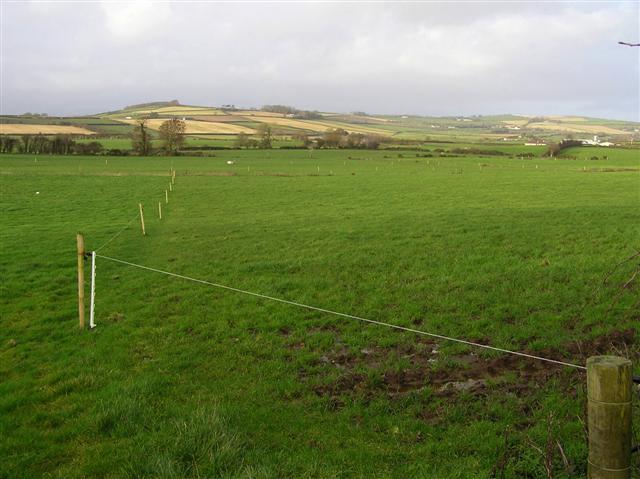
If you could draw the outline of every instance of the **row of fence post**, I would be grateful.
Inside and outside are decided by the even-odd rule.
[[[169,190],[165,189],[165,204],[168,204],[169,199],[168,195],[169,191],[173,191],[173,184],[175,184],[176,172],[172,167],[170,170],[170,176],[171,180],[169,184]],[[139,211],[142,234],[144,237],[146,233],[144,218],[144,211],[142,203],[139,203]],[[162,218],[162,205],[160,201],[158,203],[158,214],[160,221]]]
[[[84,329],[85,325],[85,319],[84,274],[84,262],[86,254],[84,242],[84,235],[78,232],[76,236],[77,244],[77,255],[78,283],[79,325],[80,329]],[[165,188],[165,204],[168,204],[169,200],[168,192],[173,190],[172,186],[175,184],[176,176],[176,171],[172,165],[169,171],[170,180],[167,191]],[[144,218],[144,212],[142,203],[138,203],[142,235],[146,237],[146,232]],[[158,214],[160,221],[162,218],[162,207],[161,202],[158,202]]]

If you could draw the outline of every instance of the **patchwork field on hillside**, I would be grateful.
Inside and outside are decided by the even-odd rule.
[[[535,129],[542,129],[558,131],[563,131],[575,133],[603,134],[614,135],[623,135],[629,133],[622,130],[602,125],[594,125],[578,123],[552,122],[546,121],[548,122],[536,122],[528,124],[528,128]]]
[[[244,133],[251,134],[255,133],[255,130],[242,126],[224,122],[201,121],[191,120],[185,120],[184,122],[186,127],[185,134],[235,134]],[[148,127],[154,130],[159,130],[160,127],[167,119],[149,119],[147,122]],[[135,120],[126,120],[119,120],[129,124],[134,124]]]
[[[342,128],[351,133],[373,133],[383,135],[387,135],[390,133],[385,130],[357,125],[346,124],[337,122],[330,122],[314,120],[301,120],[289,118],[271,117],[264,117],[258,116],[252,119],[261,122],[315,132],[325,132],[333,129]]]
[[[152,113],[160,115],[172,116],[173,115],[185,116],[192,115],[210,115],[223,114],[223,112],[217,108],[193,106],[174,105],[176,106],[167,106],[147,108],[145,107],[139,108],[125,109],[120,112],[112,113],[106,115],[115,117],[136,115],[134,116],[148,115]]]
[[[401,142],[436,141],[463,142],[487,142],[504,141],[524,143],[528,141],[541,142],[557,142],[571,135],[600,136],[602,140],[627,146],[632,141],[640,141],[640,123],[583,117],[554,115],[542,117],[511,115],[433,117],[401,115],[368,115],[361,112],[347,113],[313,112],[317,119],[295,118],[291,115],[255,109],[251,110],[236,109],[230,106],[225,108],[159,103],[133,106],[124,109],[86,117],[60,117],[37,115],[2,115],[0,123],[31,126],[3,126],[0,134],[23,134],[41,131],[45,134],[70,133],[74,130],[58,128],[65,125],[86,129],[102,135],[117,135],[122,137],[130,134],[129,125],[137,118],[149,118],[153,129],[157,129],[162,122],[174,117],[188,121],[187,134],[234,135],[243,133],[254,136],[261,123],[272,125],[272,133],[282,140],[293,137],[301,133],[320,135],[331,129],[342,129],[352,133],[380,135]],[[82,130],[75,130],[76,134],[89,134]]]
[[[0,123],[0,135],[34,135],[38,134],[49,135],[61,134],[80,135],[92,135],[96,133],[83,127],[46,124],[24,124]]]
[[[599,124],[586,118],[576,117],[567,117],[558,116],[546,118],[544,121],[531,121],[530,119],[510,120],[503,121],[507,126],[517,126],[524,129],[540,129],[559,132],[597,134],[614,135],[628,135],[632,132],[604,124]]]

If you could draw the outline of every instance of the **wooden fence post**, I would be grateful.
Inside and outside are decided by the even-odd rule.
[[[141,203],[139,203],[139,207],[141,226],[143,236],[144,235],[146,235],[145,228],[143,212],[143,207]]]
[[[78,292],[78,304],[79,326],[80,329],[84,329],[85,321],[84,287],[84,257],[85,251],[83,234],[77,232],[77,260]]]
[[[595,356],[587,359],[588,432],[589,436],[588,471],[588,479],[629,479],[631,475],[631,449],[632,427],[631,405],[632,393],[632,365],[630,360],[615,356]]]

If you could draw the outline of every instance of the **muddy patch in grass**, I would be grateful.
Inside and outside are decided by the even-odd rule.
[[[429,390],[432,395],[446,397],[462,394],[483,395],[492,390],[520,395],[535,391],[552,379],[557,380],[561,388],[569,394],[576,394],[576,384],[584,380],[583,372],[558,364],[506,354],[490,358],[478,355],[475,351],[447,357],[444,361],[439,360],[438,343],[420,337],[415,342],[386,347],[372,346],[355,351],[342,345],[320,357],[317,363],[311,366],[322,366],[319,372],[310,373],[306,370],[300,370],[301,381],[312,382],[321,381],[311,387],[318,396],[328,397],[340,405],[341,397],[356,396],[368,399],[385,395],[391,399],[413,391]],[[542,357],[584,365],[588,356],[611,353],[633,356],[638,356],[634,329],[615,331],[594,339],[576,341],[568,345],[564,351],[552,349],[535,351],[524,348],[520,352]]]
[[[608,354],[627,356],[633,355],[634,351],[638,349],[639,346],[636,341],[636,331],[630,328],[622,331],[613,331],[605,335],[601,335],[596,338],[584,340],[577,340],[570,345],[567,350],[572,357],[581,359],[584,364],[589,356]]]

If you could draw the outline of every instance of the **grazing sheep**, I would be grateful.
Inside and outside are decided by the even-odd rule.
[[[232,165],[236,163],[235,162],[231,160],[229,160],[226,162],[228,165]]]

